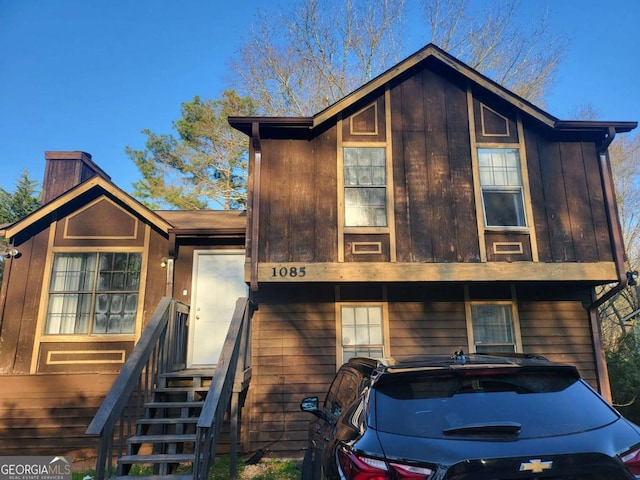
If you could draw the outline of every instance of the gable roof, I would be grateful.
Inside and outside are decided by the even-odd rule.
[[[390,82],[410,69],[429,59],[433,59],[462,75],[475,84],[487,90],[531,117],[550,127],[558,130],[579,131],[601,131],[605,134],[610,134],[612,128],[616,134],[627,132],[637,127],[637,122],[622,122],[562,121],[553,116],[480,73],[433,44],[429,44],[420,50],[323,110],[310,117],[245,117],[233,116],[228,119],[231,126],[252,137],[252,123],[258,123],[265,130],[293,129],[308,132],[322,125],[353,104]]]
[[[33,224],[51,214],[76,197],[92,190],[98,189],[109,194],[117,199],[139,215],[147,220],[162,232],[167,233],[172,226],[163,218],[136,200],[128,194],[100,175],[95,175],[84,182],[72,188],[58,197],[43,205],[27,216],[13,223],[4,226],[4,229],[0,233],[4,233],[5,238],[11,238]]]

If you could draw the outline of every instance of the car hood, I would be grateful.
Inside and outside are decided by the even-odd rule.
[[[413,437],[381,432],[377,432],[377,439],[387,459],[393,460],[426,462],[443,465],[451,465],[467,460],[491,458],[534,457],[545,455],[575,454],[597,452],[610,456],[619,455],[640,442],[640,430],[623,419],[619,419],[609,425],[588,431],[566,435],[522,439],[518,440],[511,437],[494,437],[490,439],[461,436],[448,436],[444,438],[436,438]]]

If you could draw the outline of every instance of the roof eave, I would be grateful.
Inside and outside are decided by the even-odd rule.
[[[258,123],[261,128],[270,129],[278,129],[282,128],[289,129],[310,131],[313,126],[313,118],[309,117],[260,117],[256,116],[252,117],[234,116],[228,117],[228,123],[234,128],[251,137],[253,123]]]
[[[478,86],[497,96],[531,117],[554,130],[569,132],[600,133],[608,134],[610,128],[614,128],[616,133],[626,133],[637,127],[637,122],[570,121],[560,120],[477,71],[433,44],[428,45],[328,107],[311,117],[229,117],[229,122],[231,126],[250,136],[253,123],[257,122],[260,126],[260,132],[271,130],[286,129],[303,129],[311,131],[335,117],[346,108],[375,91],[382,88],[398,76],[429,58],[432,57],[456,71]]]
[[[559,120],[555,122],[554,128],[558,130],[580,132],[598,132],[607,133],[610,128],[614,128],[616,133],[626,133],[638,127],[638,122],[632,121],[592,121],[570,120]]]
[[[154,212],[117,187],[112,183],[99,175],[95,175],[84,182],[69,190],[55,199],[40,207],[30,214],[23,218],[8,226],[4,231],[5,238],[9,238],[13,237],[31,225],[49,215],[66,203],[67,199],[72,199],[95,188],[99,188],[124,202],[131,209],[148,220],[164,233],[168,233],[168,231],[172,226]]]

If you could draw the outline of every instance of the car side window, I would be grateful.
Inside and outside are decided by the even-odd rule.
[[[334,405],[336,404],[336,400],[340,385],[344,377],[344,372],[339,371],[332,383],[328,391],[327,395],[325,399],[324,406],[325,410],[331,413],[334,409]]]
[[[350,372],[348,372],[345,376],[342,382],[339,390],[337,399],[339,404],[343,408],[350,404],[355,398],[357,393],[357,388],[359,384],[359,380],[358,376]]]
[[[346,370],[338,372],[330,388],[325,401],[324,406],[327,412],[336,417],[339,417],[344,407],[350,403],[355,397],[357,393],[357,387],[359,383],[358,377],[352,372]]]

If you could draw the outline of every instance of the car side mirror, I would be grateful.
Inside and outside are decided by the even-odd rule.
[[[319,402],[318,397],[308,397],[304,398],[300,405],[301,410],[305,412],[310,413],[324,421],[330,422],[330,418],[328,414],[319,408]]]
[[[303,399],[300,405],[301,410],[310,413],[315,414],[318,410],[318,404],[319,402],[318,397],[308,397]]]

